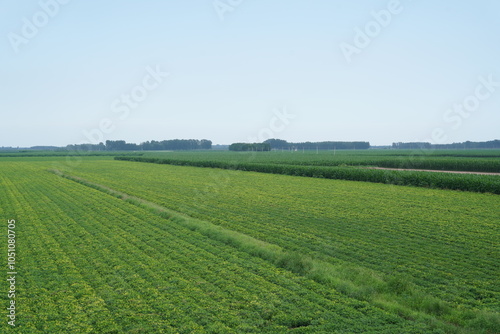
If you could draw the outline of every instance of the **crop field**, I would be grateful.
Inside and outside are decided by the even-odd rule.
[[[372,166],[394,168],[404,168],[483,172],[500,173],[500,150],[466,150],[460,151],[452,150],[340,150],[338,151],[297,151],[293,152],[287,151],[257,152],[229,152],[225,151],[213,152],[206,151],[198,152],[170,152],[166,153],[158,152],[145,152],[143,156],[149,158],[165,158],[182,161],[216,161],[236,164],[241,163],[273,164],[284,165],[319,166]]]
[[[82,156],[0,156],[0,214],[6,231],[9,222],[15,221],[15,297],[8,297],[13,283],[2,278],[0,300],[5,311],[0,327],[2,333],[357,333],[500,333],[500,196],[493,191],[479,192],[332,179],[325,177],[307,177],[229,169],[196,167],[199,162],[258,165],[267,168],[272,165],[306,169],[323,168],[353,169],[353,160],[364,166],[378,165],[372,161],[391,161],[400,166],[405,157],[390,152],[349,152],[266,152],[242,154],[224,152],[199,152],[137,153],[128,157],[135,161],[114,160],[114,155]],[[406,152],[406,158],[435,163],[435,170],[447,163],[458,165],[454,170],[485,169],[496,171],[500,158],[498,151],[442,151],[419,159],[415,152]],[[8,323],[7,308],[15,301],[15,327]],[[500,176],[474,175],[480,184],[495,182]],[[139,159],[170,159],[173,164],[145,163]],[[187,162],[195,162],[194,166],[178,165]],[[2,241],[7,250],[8,240],[5,236]],[[7,251],[2,260],[7,265]]]
[[[260,152],[180,152],[172,153],[148,152],[140,156],[128,156],[114,157],[119,160],[188,166],[229,169],[287,175],[381,183],[388,184],[500,194],[500,150],[452,151],[435,151],[376,150],[349,151],[293,152],[288,151]],[[433,173],[424,170],[461,172],[459,173]],[[384,169],[407,169],[404,171]],[[476,175],[483,173],[489,175]]]

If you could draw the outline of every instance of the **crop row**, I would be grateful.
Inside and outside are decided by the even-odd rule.
[[[377,150],[353,150],[343,151],[337,151],[273,152],[226,152],[222,151],[204,152],[144,152],[144,157],[152,158],[197,161],[216,161],[232,163],[248,163],[294,165],[321,166],[339,166],[343,165],[356,166],[375,166],[393,168],[422,169],[448,170],[490,172],[500,172],[500,150],[448,151],[435,150],[431,151]]]
[[[115,160],[140,162],[176,165],[227,169],[286,175],[332,179],[348,180],[389,184],[397,185],[456,190],[475,192],[500,194],[500,176],[461,174],[408,171],[381,170],[373,169],[321,166],[286,165],[273,163],[264,164],[262,163],[252,163],[213,161],[182,160],[141,157],[115,157]],[[396,163],[390,167],[399,167]]]
[[[393,157],[389,158],[375,157],[365,157],[361,158],[340,160],[306,161],[308,160],[297,162],[277,161],[278,164],[288,164],[314,166],[339,166],[343,165],[358,166],[372,166],[388,168],[413,169],[425,169],[432,170],[455,171],[489,172],[496,173],[500,173],[500,158],[460,158],[454,157],[442,158],[415,156],[417,157]]]

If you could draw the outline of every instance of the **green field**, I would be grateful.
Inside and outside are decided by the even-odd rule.
[[[293,151],[251,152],[206,151],[192,152],[152,152],[144,151],[142,156],[153,158],[165,158],[183,161],[218,161],[232,163],[246,163],[315,166],[373,166],[393,168],[403,168],[426,169],[461,171],[489,172],[500,173],[500,150],[377,150],[341,150],[337,151]]]
[[[394,150],[347,150],[343,151],[293,152],[288,151],[258,152],[211,152],[207,151],[197,152],[146,152],[139,156],[119,156],[114,158],[120,160],[164,164],[228,169],[286,175],[380,183],[441,189],[457,190],[496,194],[500,196],[500,150],[453,151],[421,150],[416,151]],[[466,172],[470,173],[441,173],[429,172],[424,170]],[[472,173],[485,173],[491,175],[476,175]],[[404,170],[386,170],[386,168]]]
[[[247,171],[114,160],[113,156],[75,156],[0,157],[0,213],[6,229],[9,220],[16,220],[16,328],[11,327],[5,319],[0,325],[0,332],[42,333],[500,333],[500,196],[495,194],[276,174]],[[494,168],[500,161],[499,151],[438,151],[423,155],[411,151],[395,155],[393,150],[376,152],[269,152],[242,154],[223,152],[189,152],[145,153],[142,157],[180,161],[287,166],[305,168],[354,168],[339,165],[377,165],[369,162],[392,161],[395,165],[413,160],[442,166],[454,164],[460,170]],[[500,176],[478,177],[479,184]],[[0,301],[8,308],[9,298],[3,293]],[[2,280],[1,291],[9,291],[8,281]]]

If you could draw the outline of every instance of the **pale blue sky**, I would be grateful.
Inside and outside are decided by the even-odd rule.
[[[500,139],[500,2],[495,0],[461,1],[401,0],[384,1],[286,0],[196,0],[92,1],[72,0],[12,1],[0,0],[0,111],[0,146],[65,145],[92,141],[121,139],[131,142],[180,138],[210,139],[217,144],[266,139],[270,136],[291,141],[363,140],[379,145],[400,141],[458,142]],[[157,69],[170,75],[154,80],[149,73]],[[277,110],[293,115],[284,122],[276,117]],[[367,32],[370,42],[367,46],[356,31]],[[135,93],[131,103],[129,108],[122,98]],[[230,10],[217,13],[213,3]],[[358,50],[349,57],[341,50]],[[454,104],[466,105],[461,112]],[[372,12],[380,13],[378,23]]]

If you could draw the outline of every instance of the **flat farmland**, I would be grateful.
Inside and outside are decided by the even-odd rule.
[[[239,152],[217,151],[203,151],[191,152],[187,151],[169,152],[145,152],[140,155],[146,158],[161,158],[192,162],[209,161],[217,161],[231,163],[246,163],[303,166],[372,166],[392,168],[405,168],[485,172],[500,173],[500,150],[359,150],[303,151],[277,151],[268,152]]]
[[[420,187],[490,193],[500,195],[500,150],[373,150],[347,150],[345,151],[302,151],[242,152],[214,151],[186,152],[148,152],[114,158],[118,160],[201,167],[228,169],[285,175],[358,181]],[[433,171],[442,173],[430,173]]]
[[[83,157],[71,165],[62,157],[3,158],[0,167],[2,218],[17,221],[19,329],[24,333],[78,332],[87,333],[233,333],[248,332],[279,333],[497,333],[500,328],[500,201],[498,195],[361,182],[258,173],[243,171],[153,164],[115,160],[111,157]]]

